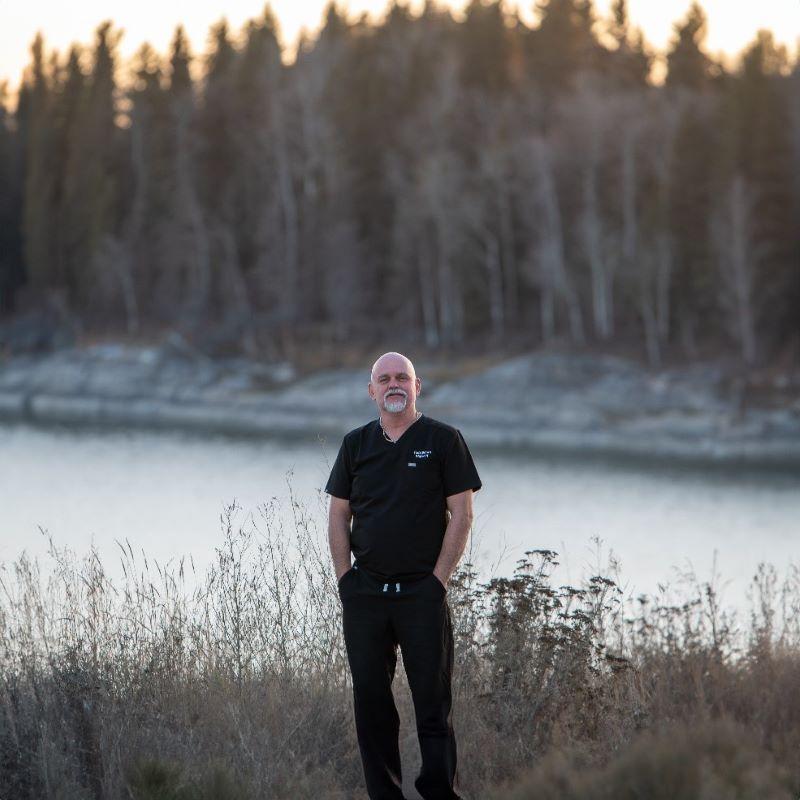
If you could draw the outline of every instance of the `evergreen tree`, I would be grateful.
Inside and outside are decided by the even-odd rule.
[[[9,110],[9,93],[7,83],[3,82],[0,86],[0,186],[4,188],[0,195],[0,317],[14,310],[16,293],[24,281],[21,232],[22,228],[22,175],[21,143],[19,132],[11,124],[12,116]]]
[[[644,86],[648,81],[652,66],[653,56],[646,44],[641,29],[631,30],[628,17],[627,0],[614,0],[611,9],[611,20],[608,31],[615,43],[615,48],[607,54],[603,60],[606,64],[605,70],[609,73],[612,80],[617,86],[634,88]]]
[[[120,36],[107,21],[97,29],[92,68],[79,107],[68,135],[68,155],[64,174],[63,237],[65,252],[65,270],[68,277],[72,299],[83,312],[101,309],[110,310],[125,292],[124,282],[116,271],[116,259],[104,254],[107,238],[117,231],[120,217],[121,143],[115,120],[115,52]]]
[[[299,105],[298,112],[303,135],[299,157],[302,187],[299,206],[301,221],[301,272],[298,285],[298,316],[304,323],[316,319],[333,320],[336,336],[340,338],[347,335],[363,299],[372,295],[378,271],[363,269],[362,245],[369,235],[366,231],[382,212],[359,214],[356,209],[367,210],[367,187],[376,185],[373,178],[380,153],[380,142],[367,142],[371,125],[381,122],[370,103],[377,98],[373,90],[379,84],[380,74],[374,79],[368,74],[374,43],[365,30],[362,43],[354,42],[354,32],[335,4],[331,3],[326,9],[324,25],[314,46],[303,52],[292,72]],[[385,198],[380,193],[371,200],[379,210]],[[363,53],[366,61],[356,64],[355,52]],[[363,153],[358,153],[359,142],[366,145]]]
[[[458,27],[458,39],[460,52],[462,80],[466,86],[480,89],[493,94],[502,92],[508,88],[510,81],[510,72],[511,34],[506,25],[505,16],[500,0],[471,0],[466,9],[464,22]]]
[[[235,65],[238,55],[230,36],[227,22],[223,19],[211,28],[210,49],[206,57],[206,70],[200,107],[197,114],[196,133],[198,137],[197,163],[200,195],[208,238],[209,268],[208,311],[217,322],[223,318],[229,290],[228,280],[229,266],[236,257],[235,246],[236,213],[235,192],[236,183],[232,167],[236,158],[236,126]]]
[[[281,235],[278,206],[280,174],[276,165],[282,154],[276,152],[281,144],[276,136],[276,127],[280,121],[282,70],[278,25],[271,8],[267,7],[261,17],[246,25],[244,48],[236,62],[232,82],[236,106],[235,149],[231,166],[237,222],[230,245],[233,249],[227,261],[231,313],[236,316],[246,348],[253,353],[257,347],[255,327],[255,303],[266,305],[270,299],[279,253],[284,240]]]
[[[168,91],[172,96],[180,95],[191,91],[193,87],[190,70],[191,56],[188,40],[182,26],[178,26],[173,36],[169,61],[170,66],[168,78]]]
[[[74,201],[65,184],[68,165],[72,157],[72,149],[82,134],[79,127],[87,89],[87,78],[81,67],[81,49],[74,45],[69,52],[66,65],[62,71],[60,82],[56,89],[54,102],[55,112],[51,123],[53,131],[56,169],[54,173],[56,213],[54,231],[56,242],[53,267],[58,275],[58,282],[68,289],[69,299],[74,299],[77,278],[70,265],[74,247],[72,233],[69,228],[72,212],[70,204]]]
[[[666,84],[670,99],[680,112],[673,154],[674,159],[671,171],[669,234],[674,258],[673,299],[672,305],[682,346],[687,354],[694,355],[700,339],[709,335],[716,325],[714,315],[718,305],[715,293],[715,274],[711,249],[710,213],[714,199],[714,160],[716,152],[713,114],[717,98],[711,94],[711,61],[702,49],[706,30],[705,14],[697,3],[693,3],[685,19],[675,26],[675,35],[667,57],[668,71]]]
[[[709,80],[714,73],[714,65],[702,48],[707,32],[707,22],[705,13],[699,3],[693,2],[685,18],[674,26],[674,35],[667,56],[667,72],[666,83],[668,87],[684,87],[689,89],[702,90],[706,88]]]
[[[234,67],[237,54],[230,36],[227,21],[223,20],[212,27],[210,35],[210,50],[206,58],[206,71],[202,97],[203,101],[198,117],[198,131],[201,140],[200,167],[203,183],[203,201],[216,218],[231,223],[234,215],[230,164],[234,154],[234,136],[235,120]]]
[[[236,199],[238,224],[236,234],[242,269],[246,273],[258,269],[265,284],[269,281],[267,250],[280,246],[272,222],[277,214],[271,205],[277,200],[274,138],[276,104],[280,102],[282,67],[277,22],[268,8],[260,20],[248,23],[245,33],[245,42],[241,57],[237,63],[234,87],[237,108],[235,161],[232,165],[237,180]]]
[[[155,305],[159,284],[159,274],[171,268],[162,258],[161,235],[162,223],[169,210],[168,201],[170,125],[166,92],[162,86],[163,77],[160,59],[150,45],[144,43],[134,58],[134,83],[128,94],[130,102],[129,159],[131,188],[120,238],[121,256],[128,265],[130,285],[126,303],[129,329],[137,327],[141,305],[145,314]]]
[[[51,126],[53,103],[52,87],[46,71],[43,37],[38,33],[31,47],[33,61],[26,74],[21,93],[18,113],[23,122],[25,167],[23,236],[27,277],[38,295],[61,286],[61,277],[56,272],[56,199],[56,176],[59,170],[55,158]]]
[[[775,348],[783,345],[782,338],[793,326],[796,334],[799,330],[798,313],[800,297],[800,229],[797,222],[800,211],[800,199],[796,195],[792,174],[793,158],[791,132],[789,82],[784,75],[788,72],[788,59],[785,49],[776,46],[771,33],[762,30],[743,55],[740,71],[734,86],[737,96],[736,108],[738,141],[735,174],[742,176],[754,193],[753,222],[754,249],[758,256],[758,287],[764,299],[759,315],[762,328]]]
[[[211,287],[211,259],[210,244],[200,192],[200,141],[196,134],[197,110],[195,91],[190,72],[192,58],[184,29],[179,26],[173,35],[165,93],[165,182],[163,199],[164,212],[159,225],[159,261],[162,265],[153,302],[153,309],[159,319],[175,322],[194,330],[202,320],[209,306]]]
[[[591,0],[541,0],[535,5],[540,16],[540,25],[529,36],[528,60],[535,80],[546,93],[559,92],[570,87],[577,73],[595,68],[600,54],[600,46],[593,32],[594,14]]]

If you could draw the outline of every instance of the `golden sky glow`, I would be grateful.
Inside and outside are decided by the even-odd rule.
[[[29,45],[38,30],[43,32],[48,46],[64,52],[72,42],[91,43],[96,25],[109,18],[126,31],[119,50],[124,58],[130,55],[147,40],[161,53],[165,53],[176,24],[183,23],[196,53],[203,51],[209,27],[224,15],[236,31],[248,19],[260,15],[265,3],[258,0],[84,0],[68,3],[51,0],[25,0],[18,2],[0,0],[0,81],[7,79],[13,89],[17,87],[24,66],[29,62]],[[796,0],[751,0],[747,2],[732,0],[702,0],[709,19],[708,49],[712,53],[736,53],[751,41],[759,28],[768,28],[794,53],[800,34],[800,2]],[[658,48],[664,48],[670,37],[673,22],[683,16],[690,4],[689,0],[628,0],[631,22],[642,27],[649,42]],[[271,4],[281,24],[284,44],[292,46],[301,28],[315,29],[319,24],[326,0],[274,0]],[[366,11],[377,16],[386,8],[386,0],[351,0],[345,5],[354,14]],[[527,21],[534,2],[512,3],[507,0],[507,7],[515,6],[523,9]],[[595,0],[597,13],[606,14],[611,0]],[[452,2],[451,7],[462,7],[464,2]]]

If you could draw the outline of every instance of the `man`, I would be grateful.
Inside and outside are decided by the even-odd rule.
[[[399,719],[391,690],[399,644],[413,700],[423,767],[414,784],[424,800],[461,800],[456,792],[456,743],[450,718],[453,653],[452,623],[447,602],[447,584],[463,553],[472,522],[472,494],[482,486],[465,441],[457,429],[422,415],[415,407],[422,386],[409,359],[393,351],[378,358],[372,369],[368,390],[379,411],[379,418],[345,435],[325,490],[330,494],[329,541],[343,609],[343,630],[353,681],[355,723],[368,794],[371,800],[403,800],[399,744]]]

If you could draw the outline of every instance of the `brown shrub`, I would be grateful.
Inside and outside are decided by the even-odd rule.
[[[613,756],[606,765],[593,767],[577,754],[567,755],[562,750],[546,756],[539,765],[513,787],[492,792],[492,800],[733,800],[790,800],[794,797],[788,776],[747,729],[726,720],[710,723],[670,725],[661,731],[640,733],[629,746]]]

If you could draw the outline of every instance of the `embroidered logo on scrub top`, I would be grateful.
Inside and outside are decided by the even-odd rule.
[[[417,450],[413,452],[415,458],[420,459],[427,459],[432,455],[432,451],[428,450]]]

